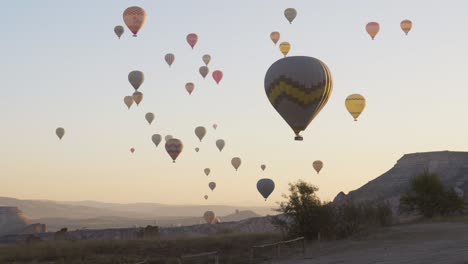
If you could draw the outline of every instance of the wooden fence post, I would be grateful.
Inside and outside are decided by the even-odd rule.
[[[250,256],[249,263],[252,264],[253,264],[254,254],[254,247],[251,247],[250,252]]]

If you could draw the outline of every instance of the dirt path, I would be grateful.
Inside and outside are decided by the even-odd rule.
[[[420,224],[397,226],[389,228],[377,234],[362,240],[351,240],[322,243],[320,248],[318,243],[308,246],[306,259],[299,259],[284,261],[278,261],[273,263],[280,264],[325,264],[332,263],[363,264],[370,263],[374,264],[413,263],[468,264],[468,222],[456,222],[452,223],[442,223]]]

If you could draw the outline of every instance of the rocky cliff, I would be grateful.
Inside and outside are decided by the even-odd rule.
[[[468,191],[468,152],[460,152],[442,151],[440,152],[432,152],[407,154],[398,160],[394,167],[385,173],[356,190],[349,192],[349,194],[340,193],[334,200],[334,202],[348,201],[359,202],[378,199],[383,199],[389,201],[395,210],[398,206],[400,197],[409,187],[410,179],[426,169],[439,175],[444,184],[453,188],[462,196],[467,197]]]
[[[19,234],[29,234],[42,233],[46,231],[45,225],[37,224],[32,224],[30,220],[24,215],[22,211],[15,207],[0,207],[0,235]]]

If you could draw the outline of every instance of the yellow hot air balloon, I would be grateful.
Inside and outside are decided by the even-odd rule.
[[[413,24],[411,20],[406,20],[408,19],[404,20],[400,23],[401,28],[405,33],[407,36],[409,32],[412,28]]]
[[[352,94],[346,98],[345,103],[347,109],[354,119],[354,121],[357,121],[357,119],[363,111],[366,105],[366,101],[364,97],[362,95],[358,94]]]
[[[313,168],[317,171],[315,172],[319,173],[323,167],[323,162],[319,160],[317,160],[313,162]]]
[[[284,57],[286,57],[289,52],[291,48],[291,44],[288,42],[282,42],[279,47],[281,52],[283,53]]]
[[[296,135],[295,140],[303,140],[299,133],[305,130],[326,104],[331,95],[333,87],[333,82],[331,73],[325,63],[315,58],[303,56],[291,56],[293,57],[282,58],[271,65],[266,74],[264,84],[266,94],[270,102],[275,109],[283,118],[292,129]]]
[[[380,29],[380,27],[379,23],[375,22],[369,22],[366,26],[366,31],[371,37],[373,41],[375,37],[378,33]]]
[[[291,25],[293,21],[296,18],[297,14],[297,13],[296,9],[292,8],[287,8],[284,12],[284,14],[287,19],[290,23]]]
[[[271,31],[270,37],[274,44],[276,45],[280,38],[280,33],[276,31],[272,32]]]

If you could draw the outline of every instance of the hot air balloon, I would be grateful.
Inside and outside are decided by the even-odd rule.
[[[349,113],[353,116],[355,122],[357,119],[363,111],[366,105],[366,101],[364,97],[362,95],[358,94],[352,94],[346,98],[345,103],[347,109]]]
[[[208,199],[208,195],[206,195],[204,197],[206,201]]]
[[[151,125],[151,124],[153,121],[155,117],[155,115],[153,113],[149,112],[147,114],[146,112],[145,118],[150,125]]]
[[[211,56],[208,54],[206,54],[202,56],[202,59],[206,66],[208,66],[208,64],[209,64],[211,60]]]
[[[319,160],[317,160],[313,162],[313,168],[317,171],[315,172],[319,173],[323,167],[323,162]]]
[[[294,56],[281,59],[275,62],[268,70],[265,77],[265,91],[270,102],[276,110],[290,126],[296,135],[295,140],[303,140],[302,136],[298,134],[305,129],[324,107],[331,95],[333,85],[331,73],[327,66],[321,61],[312,57],[298,56]]]
[[[197,147],[195,149],[196,152],[199,152],[200,149]]]
[[[214,182],[210,182],[208,186],[209,186],[209,188],[213,191],[216,187],[216,183]]]
[[[175,162],[175,161],[182,151],[183,149],[183,144],[180,140],[175,138],[168,139],[165,145],[166,150],[172,159],[173,161],[174,164]]]
[[[261,168],[263,172],[266,168],[266,165],[262,164],[261,167]]]
[[[171,135],[166,135],[165,138],[166,143],[168,140],[169,140],[173,138],[173,136]]]
[[[291,25],[293,21],[296,18],[297,14],[297,13],[296,9],[292,8],[287,8],[284,12],[284,14],[286,18],[290,23]]]
[[[171,66],[175,60],[175,55],[171,53],[169,53],[165,55],[165,60],[166,62],[169,66],[170,68]]]
[[[206,211],[203,216],[205,221],[209,224],[211,224],[214,220],[216,216],[214,212],[212,211]]]
[[[218,85],[221,80],[222,80],[223,76],[223,72],[219,70],[217,70],[212,73],[213,78],[216,82]]]
[[[281,52],[284,56],[285,58],[289,52],[291,48],[291,44],[288,42],[282,42],[279,47],[279,48]]]
[[[114,27],[114,31],[115,33],[118,37],[120,39],[124,32],[125,31],[123,26],[119,25],[118,25]]]
[[[156,146],[157,148],[158,146],[162,140],[162,136],[159,134],[155,134],[153,135],[152,136],[152,140],[153,142]]]
[[[207,175],[205,176],[209,176],[209,175],[211,171],[209,168],[205,168],[204,171],[204,173]]]
[[[220,152],[222,151],[225,146],[225,141],[223,139],[219,139],[216,141],[216,145]]]
[[[64,128],[60,127],[56,129],[56,134],[60,140],[61,140],[65,133],[65,132]]]
[[[191,33],[187,35],[186,40],[187,42],[191,47],[193,49],[195,45],[196,45],[198,41],[198,37],[197,34],[193,33]]]
[[[123,14],[123,19],[125,23],[130,30],[133,34],[134,37],[136,37],[138,33],[145,23],[147,15],[145,10],[142,8],[137,6],[133,6],[126,9]]]
[[[124,102],[125,104],[128,108],[129,110],[130,108],[133,104],[134,101],[132,96],[125,96],[124,98]]]
[[[131,148],[130,151],[132,154],[135,152],[135,148]]]
[[[375,37],[378,33],[380,29],[380,27],[379,23],[375,22],[369,22],[366,26],[366,31],[371,37],[373,41]]]
[[[195,134],[198,138],[200,141],[200,143],[205,136],[206,134],[206,128],[201,126],[195,128]]]
[[[138,106],[141,102],[143,99],[143,93],[142,93],[138,91],[137,91],[133,93],[132,97],[134,101],[137,105]]]
[[[275,189],[275,185],[274,181],[270,179],[264,178],[265,179],[260,179],[257,183],[257,189],[262,196],[263,196],[266,202],[267,199],[274,190]]]
[[[216,130],[218,126],[217,124],[213,124],[213,129]]]
[[[276,45],[280,38],[280,33],[276,31],[272,32],[271,31],[270,37],[274,44]]]
[[[413,24],[411,20],[406,20],[408,19],[404,20],[400,23],[401,28],[405,33],[407,36],[408,34],[412,28]]]
[[[237,171],[241,164],[241,159],[238,157],[234,157],[233,159],[232,157],[231,163],[232,165],[235,169]]]
[[[199,72],[204,79],[208,74],[209,72],[209,68],[206,66],[202,66],[199,68]]]
[[[187,91],[189,94],[190,95],[193,91],[195,87],[195,85],[193,83],[189,82],[190,83],[186,83],[185,87]]]
[[[135,90],[138,90],[140,86],[141,86],[144,81],[144,76],[143,72],[136,70],[131,72],[130,72],[128,76],[128,79],[131,84]]]

